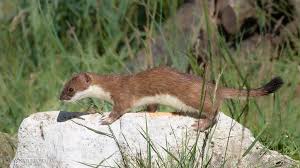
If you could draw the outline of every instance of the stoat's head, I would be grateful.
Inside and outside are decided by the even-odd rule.
[[[87,73],[79,73],[74,76],[65,84],[63,89],[60,95],[60,100],[65,101],[71,101],[71,102],[79,100],[86,97],[86,96],[82,94],[85,91],[92,85],[92,78],[91,74]]]
[[[102,100],[105,100],[109,102],[113,103],[110,92],[106,91],[102,86],[103,82],[108,82],[110,81],[103,80],[96,80],[96,78],[95,74],[89,73],[80,73],[74,76],[65,84],[60,96],[60,100],[68,102],[72,102],[77,101],[84,98],[91,97],[98,98]],[[100,75],[98,78],[99,79]]]

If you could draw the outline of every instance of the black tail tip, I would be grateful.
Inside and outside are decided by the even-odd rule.
[[[284,83],[281,77],[274,77],[272,80],[265,85],[264,84],[263,89],[267,94],[272,93],[273,93],[281,87]]]

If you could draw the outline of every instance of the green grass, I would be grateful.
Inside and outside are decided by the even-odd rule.
[[[123,1],[109,0],[98,1],[94,0],[72,0],[67,2],[57,0],[49,1],[27,1],[7,0],[9,8],[14,16],[23,11],[28,14],[18,21],[16,25],[12,27],[10,14],[1,18],[0,23],[0,131],[15,134],[21,121],[27,116],[38,111],[63,110],[83,111],[87,109],[88,101],[76,105],[63,104],[57,99],[63,84],[72,74],[82,71],[91,71],[99,73],[132,73],[131,69],[127,66],[129,62],[142,47],[148,47],[146,37],[151,38],[160,33],[167,18],[175,13],[182,1],[151,0],[146,1],[128,0]],[[275,149],[296,159],[300,160],[300,97],[296,95],[295,90],[300,81],[299,70],[300,61],[298,51],[287,46],[283,50],[279,59],[270,62],[270,56],[275,50],[268,51],[266,46],[258,46],[254,52],[245,54],[241,51],[229,52],[221,37],[218,42],[221,53],[219,56],[212,56],[211,68],[207,78],[214,81],[222,71],[220,85],[240,88],[244,86],[257,87],[270,80],[272,76],[279,75],[284,79],[285,84],[282,89],[270,96],[255,99],[226,101],[221,110],[231,115],[252,130],[256,136],[264,129],[263,133],[259,136],[259,140],[271,149]],[[164,39],[167,43],[172,66],[184,70],[189,61],[189,52],[178,52],[172,39]],[[112,108],[106,103],[103,107],[104,111],[108,111]],[[176,31],[176,27],[172,25],[171,28]],[[97,101],[98,106],[103,105]]]

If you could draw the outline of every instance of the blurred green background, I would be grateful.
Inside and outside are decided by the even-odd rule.
[[[65,81],[74,73],[84,71],[90,71],[100,73],[131,73],[140,69],[134,69],[135,65],[131,63],[136,57],[136,53],[143,48],[147,48],[147,39],[152,38],[165,27],[166,20],[175,14],[184,1],[180,0],[169,1],[165,0],[71,0],[67,1],[55,0],[50,1],[28,0],[0,0],[0,7],[0,131],[12,134],[16,133],[19,125],[25,117],[35,112],[55,110],[82,111],[86,110],[90,102],[86,100],[79,104],[63,104],[57,99]],[[272,76],[279,75],[284,79],[285,85],[276,93],[271,96],[256,99],[227,101],[222,107],[222,111],[238,120],[251,129],[255,135],[262,131],[262,135],[257,138],[268,147],[279,151],[296,159],[300,159],[300,97],[299,85],[300,79],[300,57],[297,48],[286,47],[281,52],[281,56],[275,60],[270,61],[270,57],[266,56],[265,47],[260,45],[255,52],[244,54],[238,50],[232,54],[228,54],[228,49],[220,39],[219,49],[226,54],[220,59],[212,60],[212,69],[209,76],[209,80],[216,80],[218,75],[222,73],[220,85],[240,88],[246,80],[251,87],[257,87],[270,80]],[[177,52],[169,41],[170,66],[185,71],[190,60],[190,52]],[[94,100],[97,106],[109,111],[111,107]],[[300,42],[298,37],[295,42]]]

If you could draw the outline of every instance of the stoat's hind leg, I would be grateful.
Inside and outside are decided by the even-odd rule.
[[[204,131],[213,126],[216,122],[216,117],[218,110],[214,110],[213,112],[209,113],[206,114],[204,118],[201,118],[192,125],[192,126],[195,130],[203,132]]]
[[[158,108],[158,104],[151,104],[146,106],[146,111],[149,112],[156,112]]]
[[[212,126],[214,125],[215,121],[216,120],[212,120],[208,118],[202,118],[200,119],[193,124],[192,126],[197,132],[197,130],[201,132],[202,132],[206,130]]]

